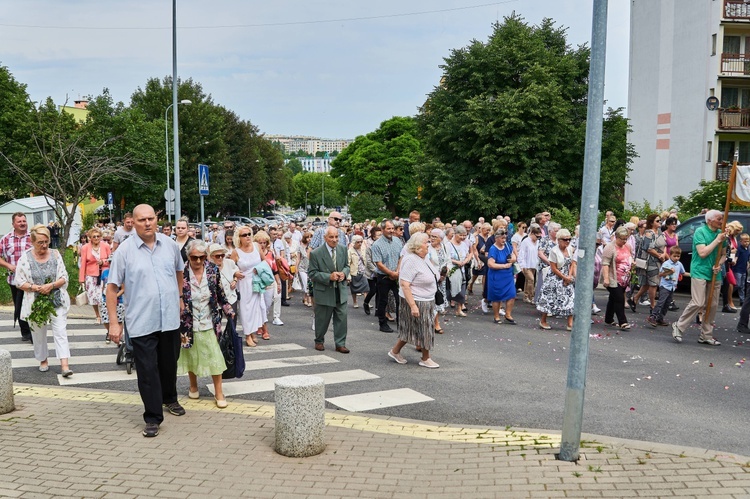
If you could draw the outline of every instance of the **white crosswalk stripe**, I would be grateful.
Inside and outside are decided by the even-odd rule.
[[[340,369],[341,360],[314,351],[310,348],[294,343],[260,342],[257,347],[244,347],[243,353],[246,360],[246,371],[243,378],[223,380],[223,393],[230,398],[273,392],[277,378],[255,374],[270,369],[282,371],[286,375],[294,373],[311,374],[321,377],[326,385],[342,385],[359,382],[366,383],[380,379],[379,375],[360,369]],[[43,376],[44,383],[53,382],[61,386],[95,386],[110,383],[126,383],[114,386],[133,391],[137,377],[137,369],[128,375],[124,367],[116,365],[117,345],[104,342],[105,329],[87,320],[70,319],[68,333],[71,352],[70,363],[76,374],[65,379],[59,373],[59,360],[54,357],[54,344],[49,332],[47,339],[50,352],[49,364],[53,367],[47,374],[37,373],[33,376]],[[432,398],[409,388],[398,388],[393,390],[363,392],[342,396],[335,396],[325,399],[333,406],[347,411],[358,412],[432,401]],[[33,358],[33,344],[20,341],[20,333],[17,326],[11,330],[12,321],[0,319],[0,348],[11,351],[13,369],[37,369],[40,363]],[[214,395],[214,389],[210,379],[199,378],[202,392],[205,388]],[[325,368],[325,372],[317,372],[321,367]],[[184,386],[184,376],[179,385]],[[343,393],[351,393],[351,388]],[[357,387],[370,385],[352,385]],[[285,353],[292,354],[279,357]],[[329,370],[322,366],[330,366]]]

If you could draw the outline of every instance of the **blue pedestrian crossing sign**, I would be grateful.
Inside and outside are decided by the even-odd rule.
[[[199,164],[198,167],[199,193],[202,196],[209,196],[209,169],[208,165]]]

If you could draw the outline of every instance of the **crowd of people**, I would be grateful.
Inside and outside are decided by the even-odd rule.
[[[379,332],[399,334],[386,356],[399,364],[409,363],[402,349],[411,344],[421,354],[417,365],[433,370],[440,365],[431,357],[448,314],[465,318],[473,304],[497,324],[516,325],[514,311],[525,307],[536,312],[541,331],[557,327],[551,319],[562,319],[568,332],[573,326],[576,286],[603,286],[608,294],[603,323],[624,330],[632,328],[625,311],[648,306],[647,324],[651,327],[670,326],[673,340],[681,343],[684,331],[694,320],[701,324],[700,343],[719,346],[712,333],[719,296],[723,296],[723,313],[734,313],[733,288],[738,288],[741,307],[739,330],[747,333],[750,307],[745,298],[750,239],[738,222],[730,222],[722,232],[723,212],[707,210],[704,223],[693,235],[693,258],[689,269],[682,267],[676,229],[679,223],[675,211],[622,221],[608,211],[598,232],[594,283],[577,283],[578,227],[563,228],[545,211],[526,221],[512,222],[509,217],[445,222],[438,218],[423,223],[419,212],[413,210],[406,219],[392,218],[351,223],[334,210],[322,224],[292,223],[255,228],[228,221],[208,225],[205,234],[197,233],[186,218],[159,226],[153,207],[140,204],[116,226],[97,225],[86,232],[75,247],[83,296],[106,331],[105,341],[127,341],[137,360],[138,386],[145,406],[143,436],[157,436],[165,410],[178,416],[186,413],[177,400],[176,374],[189,374],[189,398],[200,398],[197,377],[212,377],[216,407],[228,406],[222,390],[222,375],[228,367],[219,344],[224,330],[239,331],[247,348],[272,339],[270,326],[283,327],[282,310],[295,302],[313,309],[313,348],[325,351],[325,336],[332,321],[335,352],[346,354],[349,308],[377,317]],[[68,275],[60,252],[51,248],[53,238],[47,226],[29,228],[23,213],[13,215],[13,230],[0,240],[0,265],[9,270],[9,280],[23,341],[32,341],[40,372],[49,371],[46,332],[51,329],[62,376],[72,376],[66,330]],[[691,301],[671,326],[666,314],[678,309],[672,298],[676,285],[688,269],[691,280]],[[40,295],[55,309],[48,323],[31,326],[28,320]],[[591,315],[601,312],[595,301],[591,303]]]

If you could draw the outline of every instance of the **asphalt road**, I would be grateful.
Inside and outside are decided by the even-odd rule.
[[[551,320],[552,331],[543,331],[536,326],[537,314],[529,305],[519,303],[514,314],[519,325],[497,324],[477,310],[478,300],[473,296],[469,318],[449,318],[432,354],[441,367],[432,371],[418,366],[419,354],[409,345],[402,350],[409,363],[398,365],[385,355],[398,336],[379,332],[374,316],[367,317],[361,309],[349,308],[349,356],[334,352],[331,331],[325,352],[313,351],[312,311],[302,306],[295,294],[292,307],[282,308],[283,327],[270,327],[272,338],[262,346],[297,345],[298,349],[273,352],[246,348],[247,361],[285,359],[283,367],[250,369],[239,382],[291,375],[361,370],[378,378],[326,385],[326,398],[363,394],[365,399],[378,396],[373,392],[408,388],[435,400],[371,410],[367,412],[446,423],[560,430],[562,425],[570,335],[563,320]],[[750,444],[745,432],[750,422],[750,366],[742,361],[750,356],[749,339],[735,331],[737,314],[718,314],[715,337],[723,343],[719,348],[699,345],[697,325],[685,332],[683,344],[673,343],[668,327],[654,329],[644,326],[645,312],[641,306],[638,313],[627,313],[633,329],[623,332],[603,325],[603,315],[595,316],[591,331],[583,432],[731,452],[750,455]],[[71,364],[77,374],[125,370],[115,364],[115,347],[77,349],[75,343],[101,341],[103,336],[70,335],[73,349]],[[55,363],[48,374],[39,373],[34,366],[13,368],[16,382],[59,385]],[[122,381],[88,383],[75,386],[135,392],[135,377]],[[111,362],[77,365],[75,360],[101,354],[111,355]],[[273,401],[273,391],[264,391],[237,396],[252,400]],[[0,347],[20,348],[20,338],[0,336]],[[680,311],[671,313],[666,320],[675,320],[689,299],[687,295],[676,296]],[[14,359],[34,357],[29,348],[11,352]],[[97,331],[98,325],[70,325],[71,329]],[[304,363],[306,359],[323,354],[327,363]],[[180,393],[187,394],[187,377],[177,380]],[[596,301],[603,309],[607,295],[599,289]],[[210,396],[206,379],[201,379],[201,396]],[[0,332],[13,330],[8,326],[2,326]]]

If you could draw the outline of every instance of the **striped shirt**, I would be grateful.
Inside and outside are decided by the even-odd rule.
[[[313,250],[320,246],[324,243],[324,236],[326,231],[328,227],[321,227],[316,230],[309,244],[309,248]],[[339,240],[338,244],[347,247],[348,245],[348,239],[345,232],[338,228],[339,236]]]
[[[13,230],[0,239],[0,257],[8,263],[15,266],[24,252],[32,247],[30,236],[28,232],[22,236],[17,236]],[[7,282],[11,285],[13,285],[14,273],[9,272],[8,275]]]

